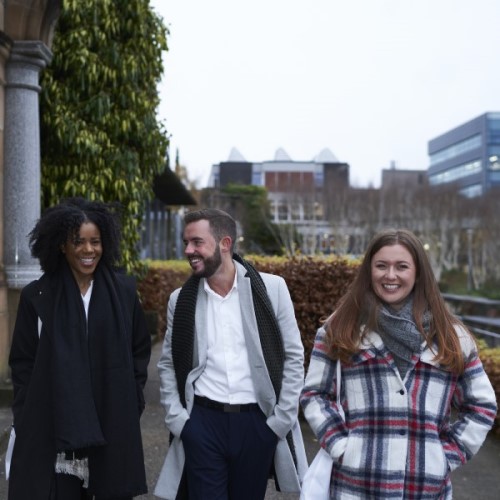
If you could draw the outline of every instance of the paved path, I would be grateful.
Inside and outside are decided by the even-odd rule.
[[[159,381],[156,368],[156,364],[161,350],[160,344],[156,344],[153,349],[153,353],[149,371],[149,379],[146,386],[145,393],[147,405],[141,420],[142,433],[145,452],[145,460],[148,483],[151,494],[136,497],[140,500],[151,500],[156,499],[152,492],[166,453],[168,445],[168,438],[164,425],[164,412],[159,402]],[[454,500],[500,500],[500,439],[490,435],[476,457],[465,466],[458,469],[452,476],[454,495]],[[4,459],[6,442],[5,431],[10,425],[10,409],[0,409],[0,500],[5,500],[7,496],[7,484],[4,471]],[[305,422],[302,427],[309,461],[314,456],[317,450],[317,443]],[[274,485],[270,482],[266,496],[266,500],[297,500],[299,495],[277,493],[274,489]]]

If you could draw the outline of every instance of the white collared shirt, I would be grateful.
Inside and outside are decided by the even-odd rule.
[[[206,327],[207,343],[207,359],[205,369],[195,383],[195,394],[220,402],[232,404],[242,404],[253,403],[257,402],[254,386],[252,381],[247,349],[244,336],[237,283],[237,273],[232,288],[224,298],[210,288],[206,279],[204,279],[204,289],[207,294],[207,323]]]
[[[88,310],[93,288],[93,280],[91,280],[89,287],[86,292],[85,295],[81,294],[82,298],[86,315],[87,319],[88,317]]]

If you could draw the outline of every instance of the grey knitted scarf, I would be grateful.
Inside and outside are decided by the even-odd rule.
[[[383,340],[385,345],[392,354],[401,377],[404,378],[410,366],[413,354],[420,352],[422,342],[424,340],[415,323],[413,315],[413,296],[411,295],[401,309],[395,310],[387,305],[381,307],[377,321],[379,333]],[[423,323],[424,329],[428,328],[430,321],[430,314],[425,312]]]

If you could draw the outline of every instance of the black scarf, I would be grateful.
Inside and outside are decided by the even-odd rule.
[[[250,279],[254,306],[254,311],[257,322],[259,335],[265,361],[276,396],[277,401],[280,395],[285,357],[283,343],[279,325],[277,320],[264,283],[258,271],[251,265],[237,254],[233,254],[233,259],[245,267],[247,274]]]
[[[125,329],[119,297],[111,271],[102,262],[97,268],[94,274],[94,281],[89,314],[87,321],[80,291],[67,262],[63,260],[58,273],[54,277],[56,289],[54,305],[52,336],[52,378],[55,442],[57,451],[79,450],[106,444],[94,399],[93,376],[92,371],[93,361],[101,362],[107,358],[106,364],[132,363],[126,352]],[[92,359],[90,350],[97,352],[97,359]]]
[[[261,345],[266,365],[276,396],[277,401],[281,390],[285,355],[282,338],[278,322],[261,276],[254,267],[235,253],[232,258],[245,267],[250,280],[255,313]],[[172,352],[173,362],[181,403],[186,407],[185,394],[185,386],[187,377],[193,366],[193,356],[196,302],[198,293],[199,277],[191,276],[184,285],[179,293],[173,320],[172,333]],[[295,462],[296,458],[291,432],[286,437]]]
[[[171,345],[173,362],[177,383],[177,387],[181,403],[186,408],[185,392],[185,388],[187,377],[193,366],[193,357],[195,322],[195,313],[199,282],[200,278],[192,275],[181,288],[177,301],[173,320]]]

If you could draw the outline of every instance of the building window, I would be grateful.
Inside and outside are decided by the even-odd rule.
[[[318,220],[322,220],[324,215],[323,207],[321,203],[315,202],[314,207],[315,215],[315,219]]]
[[[500,144],[500,119],[489,119],[487,129],[488,129],[487,136],[487,142],[490,144]]]
[[[442,172],[429,176],[429,182],[431,185],[435,185],[447,183],[466,177],[481,171],[481,160],[475,160],[475,161],[464,164],[454,167]]]
[[[257,186],[261,186],[262,184],[262,173],[261,171],[257,172],[253,171],[252,176],[252,185]]]
[[[263,186],[264,184],[264,176],[262,166],[261,164],[253,164],[252,167],[252,175],[251,179],[252,185],[257,186]]]
[[[212,171],[211,177],[209,178],[208,185],[209,187],[218,188],[220,187],[220,178],[219,171],[214,169]]]
[[[271,218],[273,222],[277,222],[277,204],[275,200],[270,200],[270,208]]]
[[[488,180],[496,185],[498,185],[500,182],[500,171],[493,171],[495,172],[491,172],[488,176]]]
[[[469,186],[465,188],[460,190],[460,193],[468,198],[472,198],[475,197],[480,196],[483,194],[483,190],[481,185],[479,184],[474,184],[476,185]]]
[[[281,221],[287,221],[288,219],[288,206],[285,204],[279,204],[278,207],[278,220]]]
[[[319,170],[321,171],[316,170],[314,173],[314,179],[315,187],[319,188],[323,186],[324,182],[324,176],[323,169]]]
[[[430,157],[430,165],[432,166],[436,164],[455,157],[459,155],[477,148],[481,147],[481,135],[479,134],[454,144],[429,156]]]
[[[493,155],[489,157],[489,162],[488,166],[489,170],[493,170],[495,171],[500,170],[500,156],[498,155]]]
[[[314,214],[314,208],[312,204],[310,203],[305,203],[303,209],[304,207],[304,220],[307,221],[311,221],[315,219]]]
[[[301,220],[301,208],[299,204],[293,204],[291,207],[291,217],[292,221],[297,221]]]

